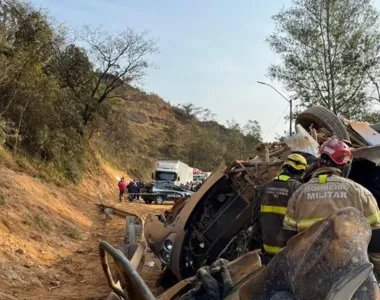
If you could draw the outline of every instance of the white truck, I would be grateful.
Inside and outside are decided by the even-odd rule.
[[[152,175],[152,179],[158,181],[168,181],[172,182],[177,185],[184,184],[188,182],[193,182],[193,169],[186,164],[180,161],[158,160],[155,165],[155,170]]]

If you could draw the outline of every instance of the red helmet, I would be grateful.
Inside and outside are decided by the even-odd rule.
[[[322,144],[322,145],[319,150],[320,155],[324,154],[330,157],[330,159],[339,165],[350,164],[352,160],[352,154],[350,149],[348,145],[344,142],[340,140],[336,139],[329,139],[329,140]]]

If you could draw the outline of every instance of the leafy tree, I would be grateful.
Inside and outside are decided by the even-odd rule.
[[[202,109],[202,108],[196,106],[192,103],[184,103],[186,104],[181,104],[177,106],[185,113],[185,114],[188,119],[191,119],[196,117]]]
[[[212,170],[223,160],[223,153],[221,150],[220,137],[219,133],[211,128],[207,128],[200,126],[201,124],[195,119],[188,125],[187,132],[187,138],[184,145],[185,153],[185,160],[192,166],[197,167],[205,171]]]
[[[242,132],[242,129],[239,123],[238,123],[233,119],[227,121],[227,128],[229,129],[223,138],[224,149],[224,155],[226,162],[230,162],[237,159],[243,159],[246,154],[246,146]]]
[[[241,128],[240,124],[234,119],[230,119],[232,120],[227,120],[227,128],[229,129],[240,133],[242,129]]]
[[[369,112],[363,116],[361,120],[364,121],[368,122],[372,124],[379,124],[380,122],[380,112],[378,111],[372,111],[374,112]]]
[[[174,144],[175,143],[179,140],[181,139],[182,133],[178,123],[173,120],[171,120],[164,129],[164,133],[166,134],[168,143],[170,144]]]
[[[361,115],[369,102],[378,66],[380,34],[379,29],[379,15],[373,6],[371,0],[294,0],[291,8],[282,11],[273,17],[277,29],[268,39],[269,46],[281,57],[283,63],[279,65],[272,65],[269,69],[269,76],[283,83],[287,89],[293,93],[293,97],[301,101],[301,106],[306,107],[317,104],[328,108],[339,114],[352,118]]]
[[[215,121],[216,115],[216,114],[212,112],[208,109],[205,109],[199,108],[197,112],[197,118],[202,122],[211,122]]]
[[[242,131],[245,137],[247,144],[248,144],[250,148],[262,140],[261,133],[261,127],[259,123],[255,120],[249,120],[245,126],[243,127]]]

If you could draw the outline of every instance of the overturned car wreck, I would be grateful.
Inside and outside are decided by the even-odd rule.
[[[370,226],[362,213],[354,208],[345,208],[328,217],[322,221],[316,223],[308,230],[292,238],[288,243],[287,247],[282,251],[266,266],[262,265],[258,250],[249,252],[231,262],[220,258],[209,266],[204,266],[197,270],[196,275],[183,280],[156,297],[135,270],[139,271],[138,260],[134,256],[130,261],[120,252],[104,241],[100,243],[100,251],[104,270],[113,290],[106,300],[122,300],[126,299],[149,300],[265,300],[283,300],[310,299],[323,300],[362,299],[372,300],[379,299],[380,293],[379,287],[372,271],[373,267],[368,258],[367,249],[371,234]],[[119,281],[115,284],[111,276],[108,263],[105,259],[106,253],[113,258],[117,268]],[[136,257],[141,257],[138,250]]]
[[[315,259],[310,260],[315,252],[306,250],[295,252],[289,247],[279,255],[266,267],[262,266],[258,249],[262,249],[259,223],[260,201],[258,194],[260,187],[278,174],[285,158],[291,153],[302,153],[308,161],[308,168],[303,180],[308,181],[316,167],[319,145],[332,136],[345,140],[353,148],[352,152],[354,157],[349,177],[369,189],[380,203],[380,126],[340,119],[330,111],[321,107],[313,107],[298,116],[295,135],[279,143],[259,145],[253,155],[245,161],[236,161],[229,165],[222,164],[190,199],[178,201],[171,209],[159,215],[149,215],[144,222],[143,239],[143,247],[129,261],[120,253],[104,242],[100,245],[102,256],[107,252],[115,259],[120,276],[120,289],[111,284],[115,293],[108,299],[155,299],[153,295],[136,271],[141,265],[142,251],[147,245],[161,261],[166,273],[175,275],[174,286],[156,299],[178,299],[192,290],[196,292],[202,290],[202,274],[207,274],[208,278],[214,277],[213,270],[227,270],[229,279],[226,290],[220,295],[220,299],[270,299],[276,291],[276,286],[270,286],[272,275],[271,270],[287,268],[297,276],[307,274],[298,272],[315,272],[310,262],[322,268],[326,262]],[[350,229],[356,227],[350,225],[342,236],[342,242],[352,250],[343,269],[337,268],[327,281],[328,287],[322,291],[316,289],[304,289],[297,299],[308,299],[320,293],[317,299],[349,299],[359,291],[359,299],[377,299],[379,291],[377,286],[372,286],[372,265],[368,262],[366,252],[369,240],[365,234],[368,226],[356,212],[348,211],[321,223],[317,223],[302,235],[297,235],[290,244],[297,248],[302,239],[310,239],[309,243],[318,243],[327,237],[316,234],[321,227],[328,231],[345,218],[354,225],[355,221],[363,226],[363,239],[346,238],[354,234]],[[369,297],[361,298],[359,287],[370,278],[366,291],[371,290]],[[346,268],[355,255],[360,255],[362,263],[353,265],[351,269]],[[300,268],[284,264],[290,258],[299,263]],[[359,241],[363,253],[359,252],[354,242],[351,246],[350,241]],[[336,260],[340,262],[345,254],[336,252]],[[322,280],[318,274],[313,273],[314,279]],[[223,280],[216,285],[224,284]],[[223,278],[223,274],[215,278]],[[326,270],[331,271],[330,265]]]
[[[378,165],[380,157],[380,125],[371,125],[367,123],[347,121],[339,118],[329,110],[321,107],[312,107],[298,116],[296,128],[297,134],[281,143],[259,145],[254,155],[246,161],[236,161],[228,166],[222,164],[207,180],[197,193],[189,200],[176,203],[171,210],[167,211],[160,215],[149,215],[145,224],[145,237],[149,246],[163,264],[165,268],[174,274],[177,280],[181,280],[193,276],[200,267],[211,264],[218,259],[223,258],[229,260],[235,259],[254,249],[261,249],[261,241],[259,223],[260,201],[257,196],[258,188],[277,175],[286,156],[292,152],[301,153],[308,159],[309,167],[303,179],[307,181],[316,167],[316,162],[319,144],[323,143],[328,137],[334,136],[344,140],[352,146],[354,158],[349,177],[366,187],[375,195],[376,199],[380,202],[380,169]]]

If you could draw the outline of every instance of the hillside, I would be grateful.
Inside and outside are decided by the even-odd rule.
[[[121,167],[127,169],[130,174],[145,179],[149,178],[152,171],[154,161],[160,159],[182,160],[192,166],[207,171],[213,171],[221,161],[228,161],[247,157],[260,139],[260,127],[256,122],[250,121],[244,128],[232,120],[229,124],[229,128],[216,122],[209,116],[210,112],[199,107],[189,104],[173,106],[154,94],[148,94],[142,91],[128,87],[122,90],[124,97],[114,100],[110,103],[113,119],[118,121],[117,125],[104,120],[105,126],[95,134],[91,140],[92,147],[106,158]],[[110,137],[114,138],[111,145]]]
[[[99,124],[84,145],[85,152],[81,166],[80,181],[70,182],[70,177],[63,177],[60,169],[31,155],[24,149],[15,153],[12,148],[0,147],[0,257],[0,299],[103,299],[109,291],[98,257],[98,244],[100,240],[106,240],[115,245],[123,239],[125,227],[125,220],[116,218],[107,223],[103,215],[99,213],[95,204],[99,204],[99,197],[105,202],[141,215],[161,212],[169,207],[165,205],[157,206],[140,203],[132,204],[117,202],[117,177],[126,176],[127,180],[136,177],[148,179],[154,160],[162,158],[183,160],[195,166],[211,169],[223,159],[228,147],[219,147],[229,139],[239,138],[242,142],[247,137],[239,130],[226,128],[212,121],[201,121],[193,114],[186,113],[185,109],[172,106],[156,95],[151,95],[127,86],[123,91],[125,97],[112,100],[109,105],[110,115],[99,120]],[[147,261],[153,260],[157,264],[152,268],[144,268],[143,277],[154,291],[161,292],[154,286],[160,273],[159,262],[148,254]],[[216,155],[214,159],[209,155]]]
[[[82,28],[75,43],[64,28],[53,23],[45,11],[23,1],[0,1],[0,69],[0,170],[1,174],[0,183],[0,299],[102,299],[109,291],[99,262],[97,248],[100,240],[105,239],[115,245],[124,237],[125,221],[118,218],[106,223],[96,206],[100,198],[110,204],[124,207],[140,215],[165,210],[165,206],[148,206],[142,203],[130,204],[117,203],[117,177],[124,175],[129,179],[134,178],[149,180],[154,161],[158,159],[178,159],[205,171],[212,171],[220,162],[246,157],[261,138],[259,124],[253,120],[242,126],[231,120],[226,127],[215,122],[213,113],[189,103],[175,107],[157,96],[132,87],[144,77],[146,69],[150,67],[150,56],[157,52],[156,42],[144,34],[129,28],[119,33],[109,33],[87,27]],[[157,262],[155,268],[145,268],[144,278],[153,290],[159,266]]]
[[[169,206],[147,206],[143,204],[117,204],[117,194],[116,177],[124,174],[110,167],[105,161],[98,157],[84,175],[82,183],[78,185],[70,184],[64,187],[59,187],[53,184],[17,171],[18,165],[10,155],[1,151],[2,162],[0,166],[1,177],[0,186],[0,299],[102,299],[109,291],[98,257],[98,242],[105,239],[115,245],[123,239],[125,224],[124,219],[116,218],[106,223],[103,215],[99,213],[95,204],[99,203],[98,194],[107,203],[141,214],[161,211]],[[145,268],[144,276],[153,289],[159,269],[158,262],[154,268]]]
[[[227,161],[247,156],[260,138],[260,125],[255,121],[250,121],[242,127],[232,120],[228,123],[228,129],[214,121],[215,117],[211,111],[189,104],[172,106],[156,95],[147,93],[132,86],[144,79],[147,69],[152,66],[150,57],[158,51],[156,41],[145,34],[128,28],[121,32],[105,32],[98,28],[83,27],[73,36],[52,22],[50,16],[43,10],[22,1],[0,1],[0,13],[2,17],[0,24],[0,69],[4,71],[0,77],[0,144],[19,158],[38,168],[46,179],[64,185],[66,181],[80,183],[83,175],[86,171],[86,161],[98,153],[120,169],[130,170],[132,176],[147,179],[152,169],[152,161],[159,159],[179,159],[205,171],[213,170],[222,160]]]

